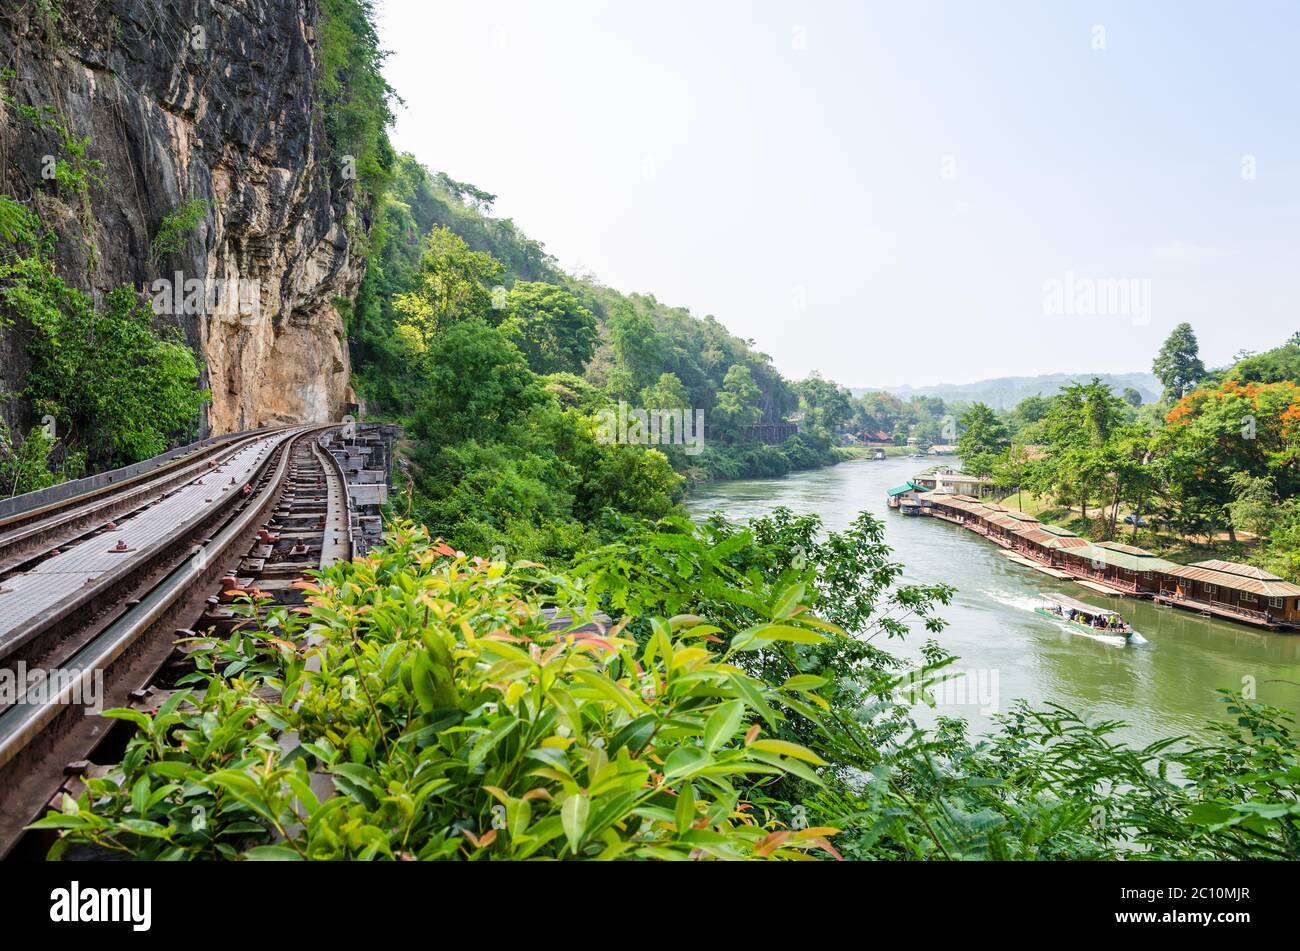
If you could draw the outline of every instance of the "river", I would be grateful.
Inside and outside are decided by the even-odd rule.
[[[1215,689],[1254,685],[1258,699],[1293,711],[1300,710],[1300,636],[1263,631],[1133,599],[1104,596],[1011,562],[981,536],[936,518],[902,516],[885,505],[885,492],[930,464],[925,460],[902,458],[882,461],[862,460],[774,479],[709,483],[694,490],[686,505],[695,518],[719,510],[732,520],[743,520],[784,505],[797,513],[820,515],[827,530],[844,530],[861,510],[885,520],[887,540],[909,583],[953,585],[957,590],[953,603],[940,611],[949,624],[936,639],[959,659],[955,666],[965,678],[945,689],[938,707],[917,717],[931,723],[936,712],[967,719],[976,733],[988,730],[993,714],[1006,711],[1014,699],[1024,698],[1035,704],[1051,701],[1092,717],[1127,721],[1122,737],[1136,744],[1182,734],[1202,735],[1206,719],[1225,716]],[[1051,590],[1118,611],[1147,639],[1145,644],[1118,645],[1077,634],[1032,611],[1038,596]],[[927,634],[922,628],[905,646],[896,640],[880,645],[898,654],[915,658]]]

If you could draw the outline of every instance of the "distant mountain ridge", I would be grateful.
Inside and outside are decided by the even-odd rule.
[[[1073,383],[1088,383],[1095,377],[1107,384],[1118,394],[1130,386],[1142,394],[1144,402],[1153,402],[1159,399],[1162,387],[1157,378],[1151,373],[1135,372],[1131,373],[1059,373],[1025,377],[1006,377],[989,379],[966,384],[939,384],[931,386],[873,387],[851,387],[851,392],[856,396],[871,392],[886,392],[905,400],[917,396],[940,397],[946,401],[972,403],[981,402],[995,409],[1010,409],[1029,396],[1048,396]]]

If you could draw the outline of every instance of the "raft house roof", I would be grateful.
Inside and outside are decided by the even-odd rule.
[[[972,505],[979,505],[978,501],[970,497],[957,494],[932,492],[928,500],[935,504],[941,504],[953,508],[965,511],[969,511]]]
[[[1001,513],[1003,517],[1026,526],[1036,526],[1042,524],[1037,518],[1024,512],[1004,508],[1004,511]]]
[[[1019,512],[1003,511],[996,511],[985,516],[985,521],[1016,533],[1033,529],[1040,524],[1037,519]]]
[[[1181,567],[1169,561],[1137,547],[1113,542],[1099,542],[1071,550],[1069,554],[1079,557],[1101,562],[1109,566],[1136,572],[1149,572],[1158,571],[1168,573],[1171,568]]]
[[[935,475],[948,483],[970,485],[979,485],[994,484],[995,480],[989,477],[977,476],[954,470],[937,473]]]
[[[1208,560],[1185,566],[1166,560],[1138,547],[1115,542],[1094,543],[1066,528],[1041,522],[1025,513],[1013,512],[996,503],[984,502],[970,496],[954,493],[932,492],[910,481],[907,485],[928,493],[925,502],[939,504],[971,514],[1008,529],[1038,545],[1134,572],[1158,572],[1270,597],[1300,596],[1300,587],[1262,569],[1248,565],[1220,560]],[[890,496],[908,491],[907,486],[890,490]]]
[[[1018,537],[1037,545],[1045,545],[1052,536],[1042,532],[1038,526],[1029,526],[1013,530]]]
[[[904,494],[910,491],[925,492],[931,491],[926,487],[922,486],[911,480],[902,485],[889,489],[887,493],[888,497],[896,497]]]
[[[1036,524],[1015,532],[1018,536],[1040,547],[1055,550],[1066,551],[1090,546],[1091,542],[1065,529],[1045,524]]]
[[[1173,565],[1162,570],[1169,575],[1269,597],[1284,597],[1300,595],[1300,586],[1286,581],[1277,576],[1257,567],[1219,560],[1209,560],[1186,565]]]
[[[1068,551],[1088,547],[1092,544],[1089,540],[1069,530],[1059,526],[1048,524],[1041,524],[1035,527],[1035,535],[1045,536],[1042,540],[1032,539],[1044,547],[1056,550]]]

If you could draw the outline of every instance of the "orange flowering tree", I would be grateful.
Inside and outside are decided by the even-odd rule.
[[[1166,425],[1156,439],[1157,461],[1172,524],[1186,532],[1234,531],[1226,509],[1233,500],[1233,479],[1243,473],[1268,480],[1276,497],[1284,500],[1300,493],[1300,386],[1293,382],[1258,383],[1230,380],[1198,389],[1179,400],[1166,417]]]

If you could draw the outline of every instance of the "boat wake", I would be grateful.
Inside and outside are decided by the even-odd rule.
[[[1094,640],[1108,646],[1123,647],[1128,643],[1123,636],[1095,633],[1081,630],[1064,623],[1052,622],[1062,629],[1071,634]]]
[[[1146,639],[1140,633],[1134,632],[1129,642],[1136,645],[1146,644],[1151,643]]]
[[[1031,612],[1040,604],[1041,600],[1031,596],[1000,591],[990,590],[984,590],[983,594],[997,603],[1016,609]]]

